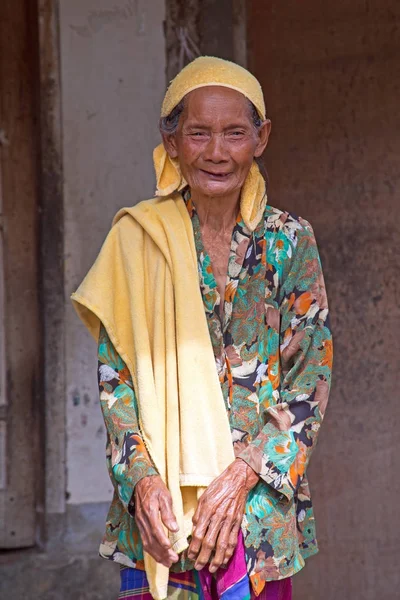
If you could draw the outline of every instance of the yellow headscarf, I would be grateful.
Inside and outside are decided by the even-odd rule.
[[[232,62],[214,57],[203,56],[196,59],[185,67],[172,81],[165,95],[161,112],[161,117],[167,116],[189,92],[202,87],[211,86],[219,86],[226,87],[240,92],[254,104],[260,117],[265,120],[265,105],[262,89],[257,79],[248,71],[242,67]],[[240,205],[242,219],[248,228],[253,231],[262,217],[267,200],[264,180],[255,161],[253,163],[242,189]],[[166,196],[183,189],[187,184],[181,172],[178,160],[170,158],[162,143],[153,151],[153,157],[157,182],[156,196]]]

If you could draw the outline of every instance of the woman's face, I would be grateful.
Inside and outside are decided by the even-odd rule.
[[[270,130],[270,122],[266,120],[258,132],[253,125],[249,103],[240,92],[219,86],[209,86],[195,90],[186,95],[184,111],[180,118],[177,132],[171,136],[164,137],[164,143],[170,156],[178,159],[182,173],[192,190],[202,195],[223,197],[238,193],[243,185],[252,164],[253,158],[261,155],[267,144]]]

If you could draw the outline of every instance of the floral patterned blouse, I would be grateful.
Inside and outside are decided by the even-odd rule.
[[[253,589],[260,593],[266,582],[291,576],[303,568],[305,559],[318,551],[310,491],[306,471],[324,415],[329,395],[332,361],[332,344],[325,287],[318,251],[312,228],[308,222],[291,214],[267,206],[263,217],[253,234],[247,229],[239,214],[232,236],[222,319],[219,312],[220,298],[210,259],[202,243],[199,219],[189,194],[185,193],[185,200],[192,222],[198,261],[199,282],[217,368],[230,423],[235,454],[249,464],[261,478],[248,496],[243,523],[247,565]],[[114,348],[103,327],[98,346],[100,399],[107,431],[106,457],[109,474],[114,486],[114,494],[100,551],[101,556],[132,567],[143,567],[143,550],[134,517],[132,496],[136,483],[143,477],[157,473],[143,444],[138,424],[138,406],[128,369]],[[191,569],[192,565],[183,554],[175,570]]]

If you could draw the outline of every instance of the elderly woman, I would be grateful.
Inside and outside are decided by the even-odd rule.
[[[107,465],[115,492],[99,554],[121,564],[121,598],[234,599],[291,599],[291,577],[304,566],[306,558],[317,552],[314,518],[306,471],[327,405],[331,374],[332,346],[324,281],[312,227],[305,220],[267,205],[265,182],[256,163],[267,145],[271,127],[259,82],[245,69],[218,58],[200,57],[183,69],[170,85],[163,102],[160,125],[163,143],[153,151],[158,186],[155,198],[119,212],[97,260],[73,298],[78,313],[98,342],[100,399],[107,431]]]

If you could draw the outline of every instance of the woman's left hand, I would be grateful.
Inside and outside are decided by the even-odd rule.
[[[215,572],[221,565],[226,565],[233,554],[236,546],[248,492],[259,482],[259,476],[242,459],[236,459],[223,473],[212,482],[201,497],[193,519],[194,528],[188,554],[189,559],[194,560],[196,569],[200,570],[209,562],[211,554],[215,548],[215,553],[209,568],[211,572]]]

